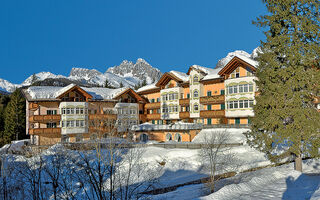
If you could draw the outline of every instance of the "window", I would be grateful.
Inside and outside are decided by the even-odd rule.
[[[57,126],[57,124],[56,123],[52,123],[50,122],[46,124],[47,126],[47,128],[56,128]]]
[[[194,93],[194,98],[198,98],[199,95],[197,90],[195,90]]]
[[[56,115],[57,114],[57,110],[47,110],[47,115]]]
[[[198,83],[199,81],[199,79],[197,75],[195,75],[193,79],[194,84],[195,83]]]
[[[249,84],[249,92],[253,92],[253,84]]]
[[[65,121],[62,121],[61,123],[61,127],[65,127],[66,126]]]
[[[66,143],[69,142],[69,137],[66,135],[62,135],[61,140],[62,143]]]
[[[211,91],[208,91],[207,94],[207,96],[211,96],[212,92],[211,94]]]
[[[234,105],[235,110],[237,107],[238,109],[238,101],[233,101]]]
[[[239,102],[239,108],[243,108],[244,106],[244,102],[245,101],[241,100]]]
[[[244,100],[244,108],[248,108],[248,100]]]
[[[68,108],[67,107],[66,112],[67,115],[71,113],[70,108]]]
[[[198,104],[195,104],[194,107],[194,111],[198,111],[199,109]]]
[[[173,108],[174,113],[175,112],[178,112],[178,106],[176,104]]]
[[[248,84],[245,84],[243,85],[244,89],[243,87],[243,92],[246,93],[248,92]]]
[[[207,110],[211,110],[211,105],[207,105]]]
[[[70,114],[74,115],[72,114],[74,114],[74,109],[72,108],[70,108]]]
[[[144,133],[140,135],[139,138],[141,142],[147,142],[148,140],[148,135]]]
[[[160,102],[160,98],[157,98],[157,102]]]
[[[226,87],[228,88],[228,92],[229,94],[233,94],[233,87],[231,86]]]
[[[243,93],[243,91],[244,85],[239,85],[239,93]]]
[[[152,124],[155,124],[155,120],[152,120]]]
[[[228,104],[229,102],[229,109],[233,109],[234,108],[233,105],[233,101],[229,101]]]
[[[238,93],[238,87],[237,86],[233,86],[233,93]]]
[[[172,139],[172,135],[169,133],[167,133],[166,136],[166,141],[171,141]]]
[[[183,97],[183,93],[180,94],[180,99],[181,99],[185,98]]]
[[[220,94],[223,95],[225,94],[225,90],[220,90]]]
[[[155,99],[151,99],[151,103],[154,103],[155,101]]]
[[[220,104],[221,106],[220,105],[221,110],[225,110],[225,104]]]
[[[212,124],[211,118],[207,118],[207,124],[210,125]]]
[[[182,138],[180,134],[179,133],[175,133],[174,138],[175,141],[180,142],[181,142]]]
[[[252,76],[252,70],[248,67],[246,67],[247,75],[248,76]]]
[[[253,100],[249,100],[249,107],[252,108],[253,108]]]
[[[190,93],[187,93],[187,97],[189,100],[190,96]]]

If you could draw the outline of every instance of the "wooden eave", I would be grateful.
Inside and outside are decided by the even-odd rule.
[[[174,80],[180,83],[184,81],[174,75],[168,72],[167,72],[164,74],[163,75],[156,84],[157,87],[163,86],[167,84],[170,80]]]
[[[213,79],[206,80],[202,80],[199,82],[205,85],[217,83],[220,83],[224,81],[224,78],[222,77]]]
[[[141,102],[145,102],[145,99],[143,98],[132,89],[130,88],[127,89],[119,94],[115,97],[112,99],[119,100],[121,97],[122,96],[126,94],[128,94],[134,97],[138,102],[143,101]]]
[[[154,93],[160,92],[160,88],[154,88],[146,90],[138,92],[137,93],[137,94],[142,95],[144,95]]]
[[[77,91],[79,92],[88,99],[92,99],[93,98],[92,95],[88,94],[86,91],[79,87],[79,86],[76,85],[74,86],[57,97],[57,99],[60,99],[61,98],[66,94],[76,90]]]
[[[250,64],[248,63],[236,56],[235,56],[227,63],[228,64],[217,73],[220,75],[228,75],[233,72],[236,68],[242,65],[245,66],[247,66],[254,71],[256,71],[256,68]]]

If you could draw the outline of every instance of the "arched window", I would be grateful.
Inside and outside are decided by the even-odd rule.
[[[195,104],[194,107],[194,111],[198,111],[199,109],[198,104]]]
[[[195,75],[193,79],[194,84],[195,83],[199,82],[199,79],[197,75]]]
[[[172,139],[172,135],[169,133],[167,133],[166,136],[166,141],[171,141]]]
[[[144,133],[140,134],[140,137],[139,138],[141,142],[147,142],[148,140],[148,135]]]
[[[180,134],[179,133],[175,133],[174,138],[175,141],[180,142],[181,142],[182,138]]]
[[[199,96],[199,94],[197,90],[195,90],[194,93],[194,98],[200,97]]]

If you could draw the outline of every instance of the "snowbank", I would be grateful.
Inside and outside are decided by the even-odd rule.
[[[208,134],[217,134],[222,132],[226,132],[229,136],[228,144],[229,143],[244,143],[246,142],[246,138],[244,134],[242,134],[246,132],[251,130],[250,129],[242,128],[243,129],[235,128],[214,128],[210,129],[203,129],[196,135],[192,141],[194,143],[203,143],[205,138],[205,135]]]

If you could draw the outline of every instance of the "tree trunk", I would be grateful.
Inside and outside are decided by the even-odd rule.
[[[295,161],[294,168],[296,170],[302,172],[302,160],[301,153],[300,155],[296,155],[295,157]]]

